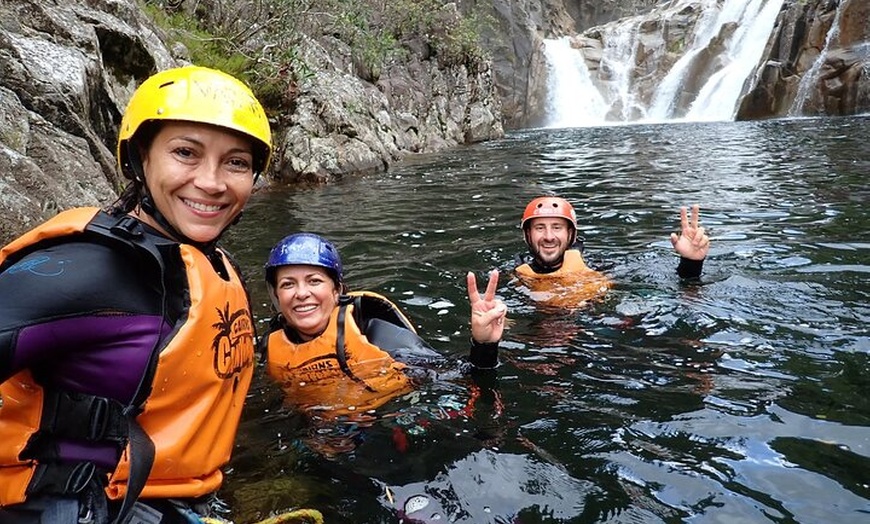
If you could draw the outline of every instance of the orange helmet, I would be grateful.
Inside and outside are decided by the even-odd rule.
[[[541,217],[557,217],[567,219],[576,231],[577,225],[576,214],[574,208],[567,200],[557,197],[539,197],[532,200],[526,207],[522,219],[521,225],[524,229],[530,219]]]
[[[554,217],[566,219],[572,227],[572,237],[570,240],[569,245],[573,243],[576,238],[577,226],[576,213],[573,207],[568,201],[563,198],[550,196],[534,198],[526,207],[522,217],[521,226],[526,234],[530,222],[533,218]],[[525,234],[527,243],[529,237]]]

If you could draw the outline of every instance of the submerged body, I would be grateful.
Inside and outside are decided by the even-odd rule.
[[[427,375],[426,368],[439,367],[446,359],[433,349],[417,335],[412,324],[390,299],[373,292],[348,292],[344,283],[341,259],[335,246],[326,239],[312,233],[298,233],[284,238],[272,250],[265,267],[267,285],[278,313],[274,328],[267,338],[267,371],[285,391],[288,402],[310,414],[328,418],[371,410],[414,389],[414,379]],[[477,293],[475,276],[469,272],[467,282],[472,310],[472,333],[470,354],[466,365],[480,369],[494,369],[498,363],[498,343],[501,337],[506,309],[494,296],[499,274],[493,271],[484,298]]]
[[[282,388],[288,401],[299,409],[325,417],[334,417],[376,409],[395,397],[408,393],[414,388],[410,378],[406,373],[407,365],[394,357],[389,350],[401,350],[407,353],[413,352],[419,359],[434,360],[439,355],[429,348],[416,336],[412,327],[394,304],[380,294],[358,292],[349,294],[333,312],[326,330],[319,336],[309,341],[298,341],[292,332],[282,328],[272,332],[268,337],[267,372]],[[387,312],[381,316],[369,315],[374,311]]]
[[[551,196],[534,198],[525,208],[521,223],[525,241],[532,260],[515,268],[515,276],[518,282],[527,288],[531,298],[537,305],[562,309],[572,309],[584,306],[590,301],[603,297],[612,286],[612,281],[605,275],[588,267],[583,259],[581,250],[574,247],[583,243],[577,239],[577,217],[573,206],[563,198]],[[670,239],[675,250],[681,256],[677,272],[681,278],[692,279],[700,276],[705,258],[709,250],[709,239],[698,222],[699,206],[694,204],[690,221],[685,207],[681,208],[681,234],[672,233]]]

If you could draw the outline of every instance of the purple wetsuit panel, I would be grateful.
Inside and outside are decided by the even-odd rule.
[[[20,369],[39,363],[45,380],[66,390],[113,398],[125,403],[132,400],[153,350],[161,334],[166,334],[171,330],[158,315],[95,315],[86,317],[70,318],[31,326],[21,330],[13,360],[13,368]]]

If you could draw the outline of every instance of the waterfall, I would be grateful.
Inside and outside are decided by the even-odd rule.
[[[600,66],[589,71],[583,51],[571,48],[566,38],[546,41],[545,51],[551,72],[548,120],[562,126],[603,125],[606,121],[639,122],[732,120],[745,83],[757,66],[784,0],[673,0],[661,4],[649,14],[617,21],[598,28],[594,32],[602,42]],[[658,40],[667,43],[668,21],[681,21],[687,32],[678,58],[662,49],[650,50],[648,42]],[[563,96],[576,100],[579,94],[595,101],[595,108],[586,112],[581,118],[563,108]],[[686,13],[696,13],[694,23],[685,23]],[[575,80],[560,69],[567,65],[571,67]],[[653,25],[660,33],[649,33]]]
[[[779,1],[769,1],[765,4],[763,0],[753,0],[742,17],[746,22],[739,25],[728,47],[727,53],[728,63],[708,80],[691,106],[686,116],[686,120],[732,120],[746,80],[751,75],[758,64],[783,2]]]
[[[545,52],[548,59],[548,74],[549,72],[546,127],[579,127],[603,122],[608,108],[601,95],[592,83],[589,71],[581,54],[571,47],[570,38],[564,37],[556,40],[545,40]]]
[[[638,24],[623,24],[616,27],[607,40],[601,61],[601,68],[607,70],[611,80],[605,84],[607,91],[604,98],[615,102],[610,104],[609,114],[619,116],[619,120],[625,121],[636,120],[638,115],[642,117],[646,115],[646,111],[642,104],[638,101],[635,93],[632,89],[632,66],[635,62],[638,44],[637,32]]]
[[[729,8],[737,4],[732,0],[720,11],[717,0],[704,0],[702,3],[703,13],[697,23],[691,46],[669,71],[655,92],[648,116],[650,120],[661,121],[671,119],[674,113],[676,100],[682,89],[690,67],[718,33],[726,22],[730,20],[734,13]],[[675,6],[678,10],[683,8],[686,1]]]
[[[805,106],[811,97],[812,91],[818,79],[819,73],[825,61],[830,46],[839,36],[840,20],[844,5],[848,2],[842,1],[838,5],[833,22],[827,33],[823,48],[811,67],[801,78],[797,94],[788,112],[788,116],[794,117],[803,115]]]

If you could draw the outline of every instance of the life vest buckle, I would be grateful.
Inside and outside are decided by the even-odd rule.
[[[43,494],[50,495],[69,495],[81,493],[95,477],[98,468],[91,462],[80,462],[69,464],[49,462],[38,464],[30,483],[27,488],[27,495]]]
[[[85,488],[94,476],[96,469],[95,465],[91,462],[79,462],[72,470],[67,480],[65,493],[79,493],[85,489]]]
[[[142,237],[144,233],[138,220],[133,217],[128,215],[124,215],[118,219],[118,221],[110,228],[111,232],[124,238],[137,238]]]
[[[46,394],[45,404],[40,432],[44,434],[64,438],[80,439],[92,442],[102,441],[125,442],[128,436],[126,420],[124,416],[124,405],[112,399],[104,397],[60,390],[48,390]]]

